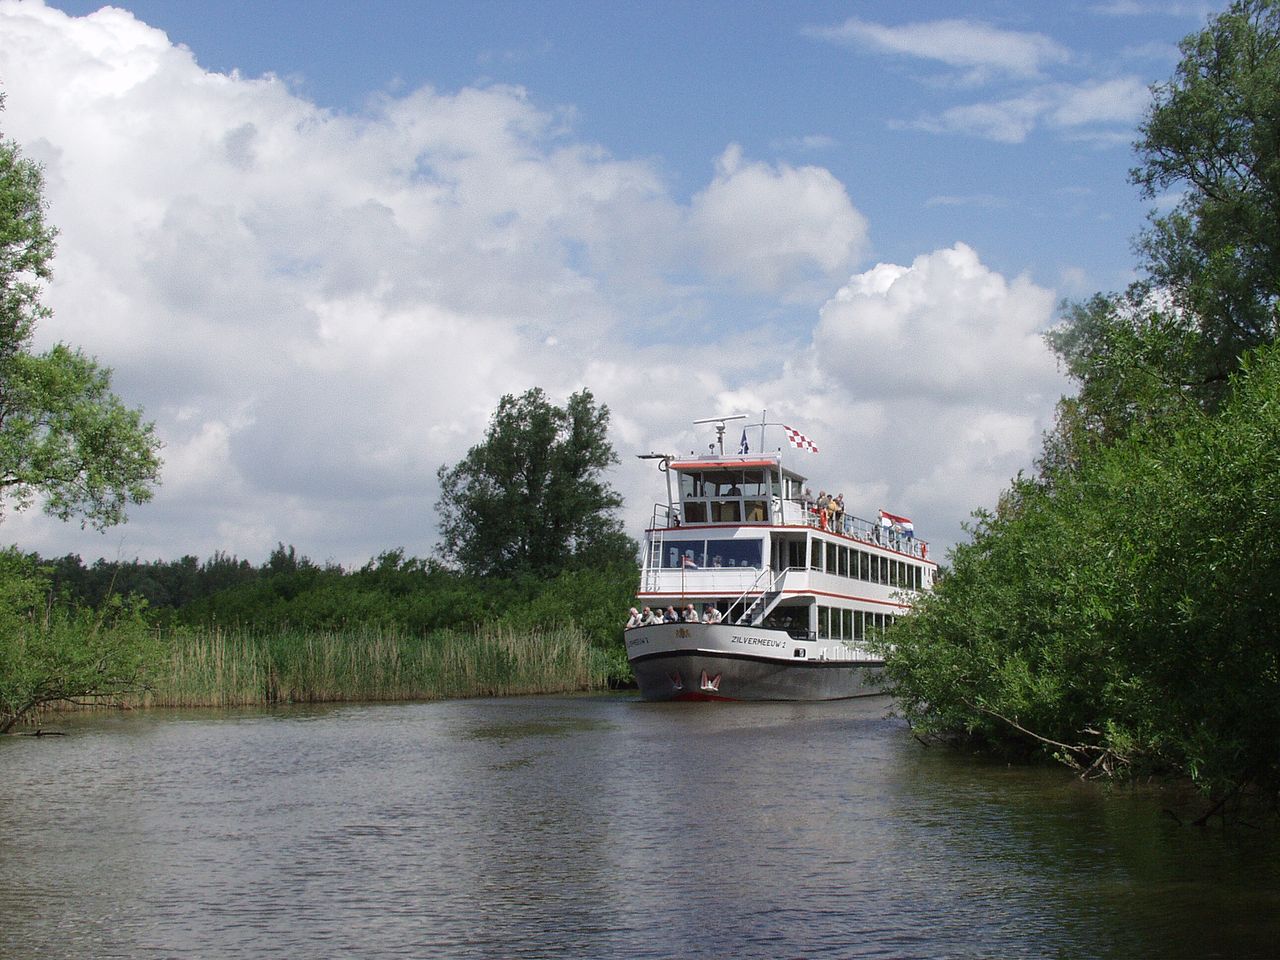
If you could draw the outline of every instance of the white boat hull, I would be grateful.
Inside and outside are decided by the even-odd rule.
[[[829,700],[880,694],[876,679],[884,663],[869,652],[842,641],[799,640],[780,630],[733,624],[697,624],[671,623],[632,628],[626,631],[627,652],[642,695],[646,700]]]

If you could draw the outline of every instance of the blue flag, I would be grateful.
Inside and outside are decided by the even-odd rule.
[[[742,434],[739,451],[739,455],[745,455],[749,453],[749,448],[746,430],[744,429]]]

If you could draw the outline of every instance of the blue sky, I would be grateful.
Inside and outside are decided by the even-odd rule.
[[[115,369],[118,392],[148,410],[166,444],[166,474],[157,498],[104,538],[27,513],[5,515],[3,538],[40,551],[151,557],[229,550],[258,560],[281,540],[316,558],[356,563],[392,545],[425,555],[433,543],[434,472],[477,440],[499,395],[540,384],[558,399],[585,385],[613,410],[620,486],[633,529],[661,489],[630,452],[702,446],[689,421],[716,413],[770,411],[820,440],[824,454],[799,464],[819,486],[842,490],[855,513],[911,513],[921,535],[945,546],[1034,454],[1064,383],[1039,339],[1061,300],[1124,287],[1134,266],[1130,246],[1150,205],[1125,180],[1149,85],[1171,77],[1180,38],[1200,28],[1215,7],[1188,3],[488,3],[133,3],[97,13],[97,3],[0,1],[0,129],[45,165],[52,219],[62,230],[43,339],[77,342]]]

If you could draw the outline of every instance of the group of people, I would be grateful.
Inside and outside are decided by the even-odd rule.
[[[840,530],[843,526],[845,508],[843,494],[829,495],[825,492],[820,492],[817,502],[817,508],[821,529],[831,529]]]
[[[694,604],[689,603],[679,611],[673,606],[669,606],[664,610],[655,610],[647,606],[641,611],[634,607],[630,608],[630,616],[627,624],[628,628],[645,625],[668,623],[694,623],[715,624],[721,622],[722,616],[715,604],[707,604],[701,618]]]

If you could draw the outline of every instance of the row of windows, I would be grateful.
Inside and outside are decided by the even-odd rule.
[[[817,635],[819,639],[839,639],[855,641],[861,641],[882,635],[884,631],[896,621],[895,615],[866,611],[835,608],[819,605],[817,609],[818,617]]]
[[[923,590],[923,568],[917,565],[815,538],[811,541],[810,562],[810,570],[908,589]]]

